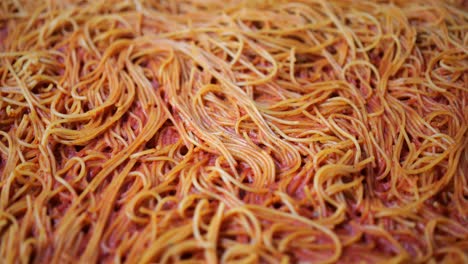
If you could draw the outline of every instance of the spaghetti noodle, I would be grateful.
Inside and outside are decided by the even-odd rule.
[[[7,263],[65,263],[79,261],[87,263],[183,263],[283,263],[305,261],[321,263],[431,262],[468,263],[468,15],[465,1],[358,1],[299,0],[295,1],[158,1],[146,0],[124,1],[34,1],[8,0],[0,2],[0,257]]]

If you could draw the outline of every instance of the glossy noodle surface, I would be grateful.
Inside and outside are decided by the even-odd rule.
[[[0,5],[0,256],[3,263],[240,263],[359,263],[416,263],[421,262],[468,263],[468,5],[466,1],[322,1],[161,1],[145,0],[123,1],[47,1],[1,0]]]

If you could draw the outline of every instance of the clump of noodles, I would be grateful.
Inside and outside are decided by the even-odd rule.
[[[121,262],[161,263],[176,262],[323,262],[429,262],[468,263],[468,131],[468,16],[465,1],[360,1],[358,5],[347,1],[148,1],[37,1],[9,0],[0,2],[0,256],[6,263]]]

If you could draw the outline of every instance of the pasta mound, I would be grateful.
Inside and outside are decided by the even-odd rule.
[[[371,1],[301,0],[295,1],[105,0],[1,0],[0,11],[0,257],[4,263],[283,263],[309,262],[316,263],[416,263],[421,262],[468,263],[468,15],[466,1],[414,0]]]

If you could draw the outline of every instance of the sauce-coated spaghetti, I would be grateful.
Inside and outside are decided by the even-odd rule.
[[[376,1],[332,1],[320,0],[286,1],[119,0],[107,1],[1,0],[0,5],[0,254],[3,263],[151,263],[284,263],[293,262],[334,263],[423,262],[468,263],[468,17],[466,1],[408,0]]]

